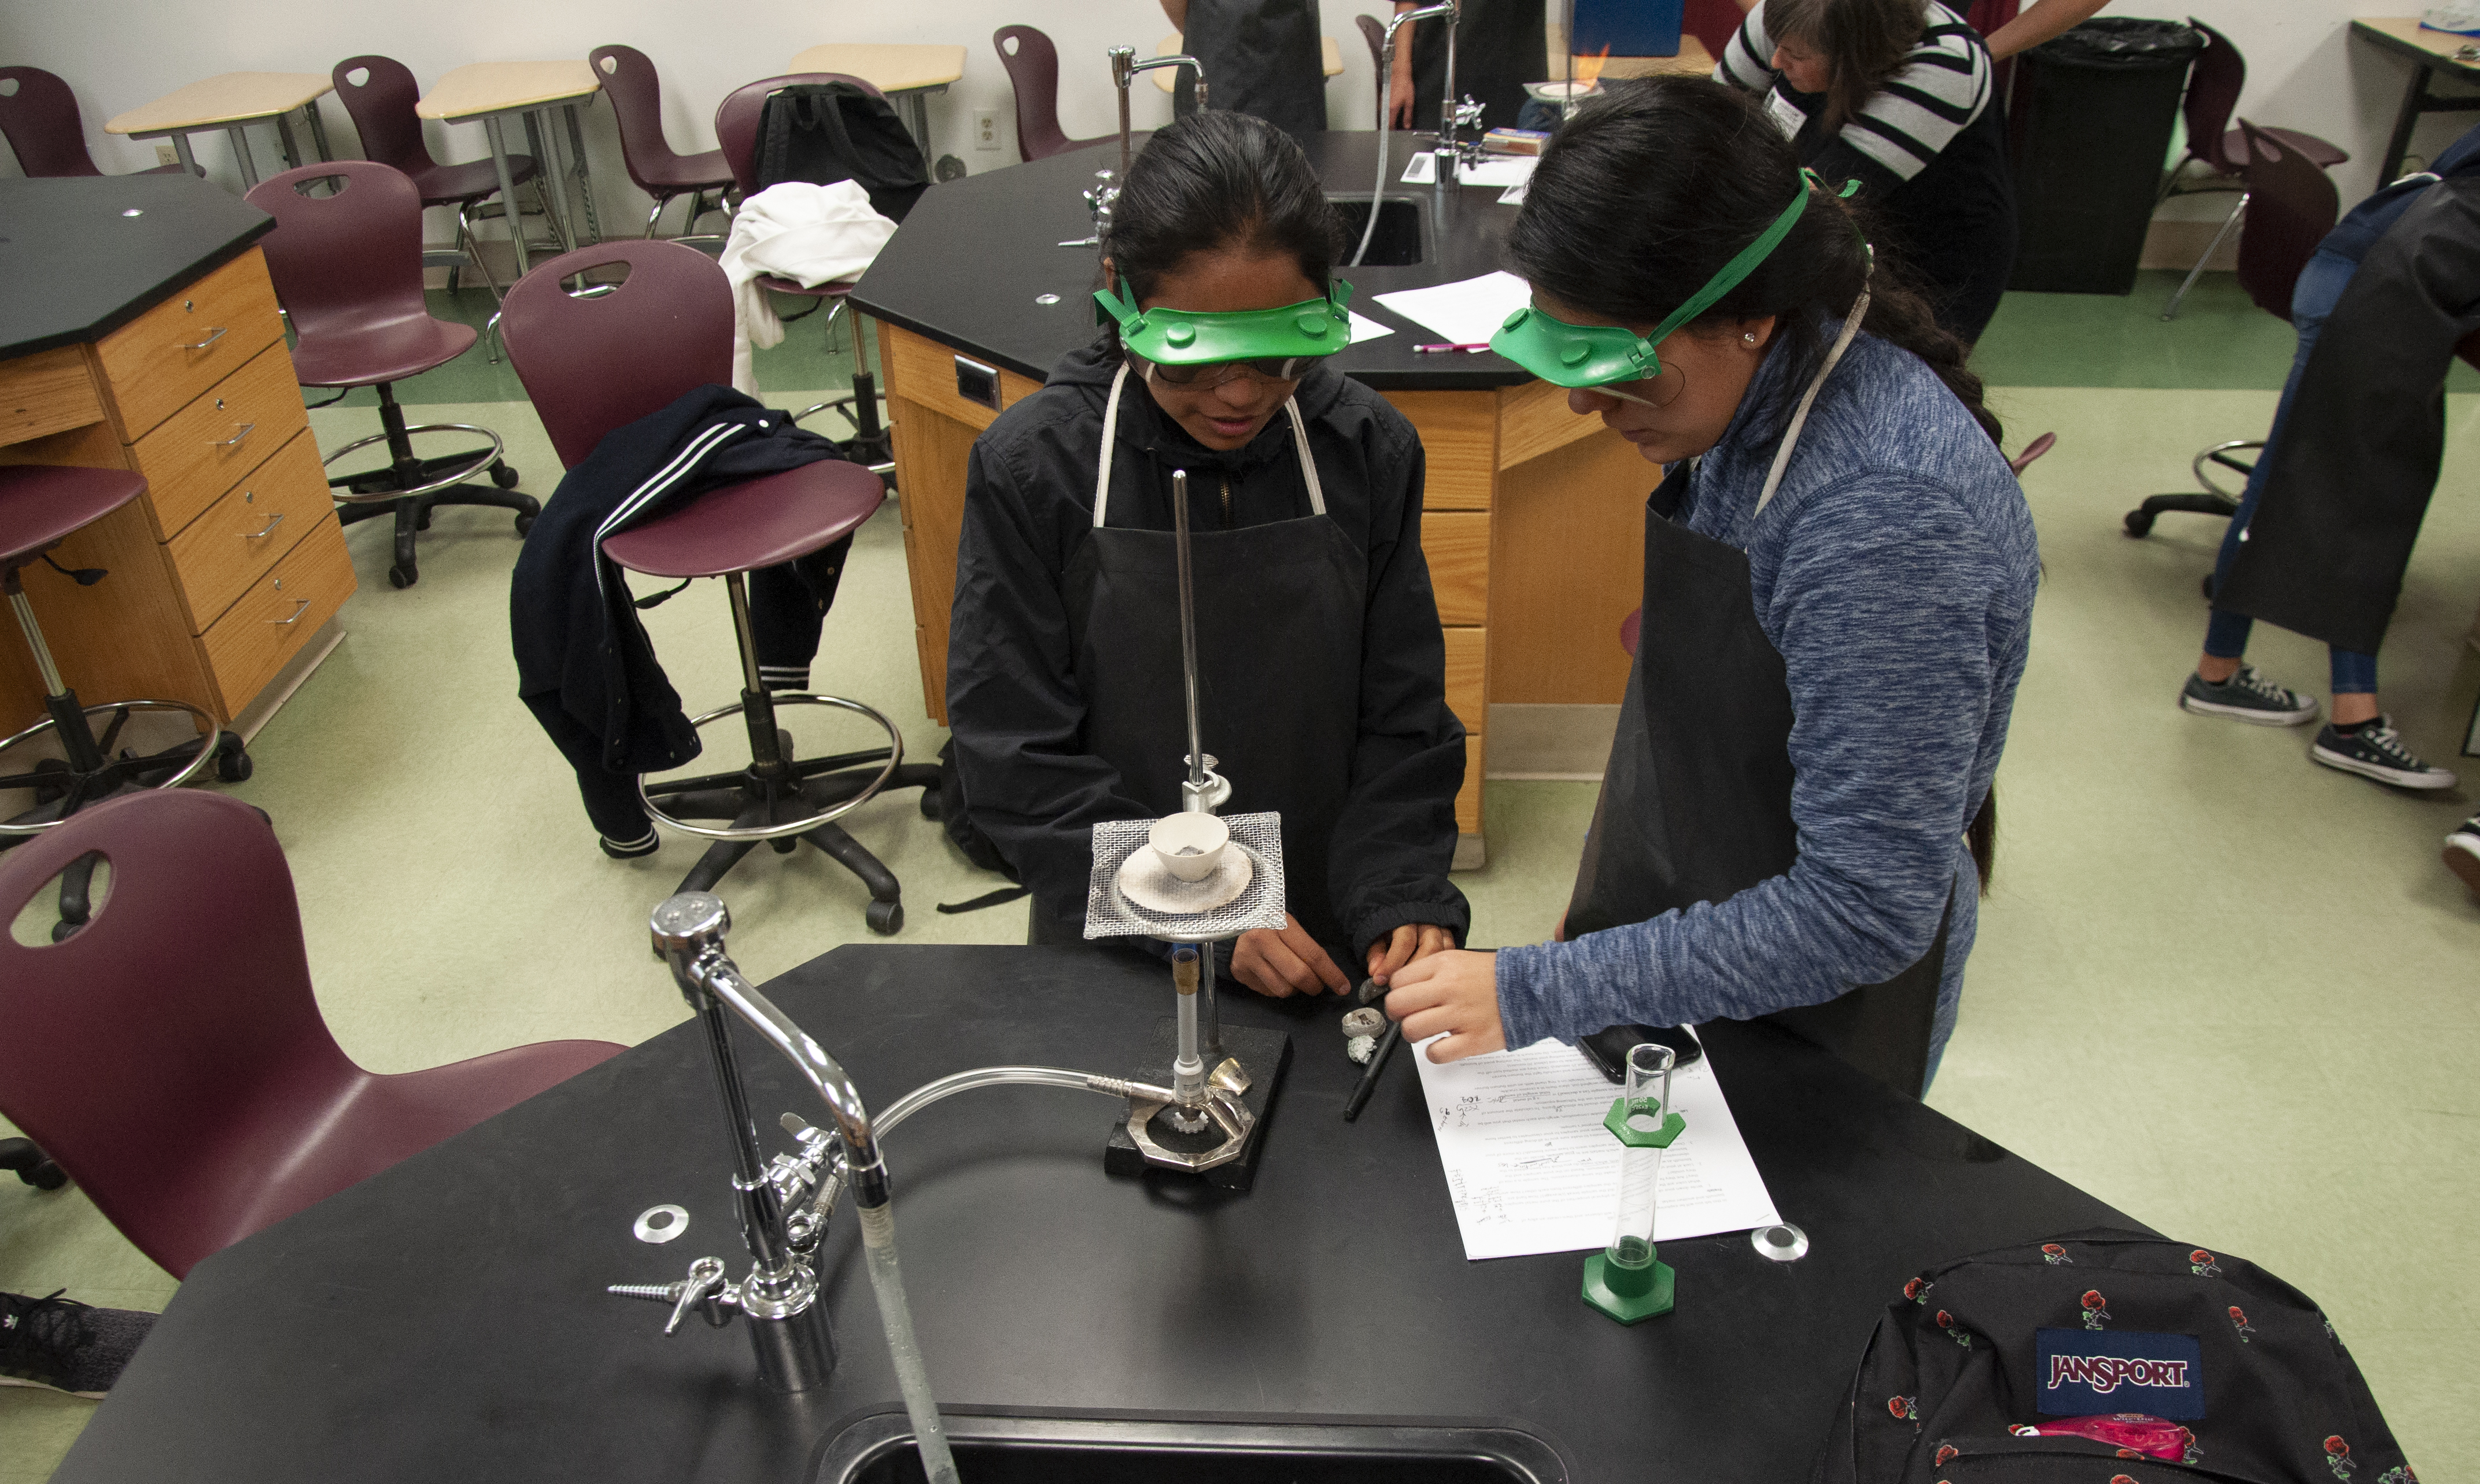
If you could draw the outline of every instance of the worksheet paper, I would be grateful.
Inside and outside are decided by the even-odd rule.
[[[1351,332],[1349,344],[1356,344],[1396,333],[1393,327],[1348,310]]]
[[[1466,165],[1458,169],[1457,180],[1460,186],[1506,188],[1527,183],[1537,163],[1537,156],[1490,156],[1478,165]],[[1426,150],[1412,155],[1400,180],[1408,184],[1430,184],[1434,181],[1435,155]]]
[[[1441,1065],[1431,1064],[1424,1046],[1413,1052],[1467,1257],[1472,1260],[1601,1248],[1612,1237],[1620,1147],[1603,1122],[1619,1092],[1579,1050],[1547,1040],[1519,1051],[1482,1055]],[[1775,1224],[1780,1219],[1711,1070],[1710,1056],[1673,1072],[1672,1107],[1685,1117],[1685,1131],[1665,1153],[1657,1188],[1656,1243]]]
[[[1448,344],[1485,344],[1513,311],[1531,304],[1531,290],[1526,281],[1503,270],[1469,279],[1428,287],[1377,294],[1375,300],[1396,314],[1437,333]]]

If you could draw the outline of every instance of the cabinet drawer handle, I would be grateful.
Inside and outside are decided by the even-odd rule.
[[[286,626],[296,623],[311,603],[311,600],[297,600],[297,610],[291,617],[283,620],[270,620],[265,622],[271,625]]]
[[[211,441],[210,447],[228,448],[239,445],[255,430],[255,422],[237,424],[240,430],[231,438],[220,441]]]
[[[284,513],[278,513],[258,532],[245,534],[242,539],[245,541],[253,541],[264,537],[274,531],[285,518]]]
[[[175,347],[186,350],[202,350],[212,345],[227,332],[226,327],[216,327],[201,342],[177,344]]]

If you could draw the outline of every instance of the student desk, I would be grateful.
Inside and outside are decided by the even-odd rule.
[[[1419,428],[1428,461],[1423,542],[1446,636],[1447,698],[1470,733],[1466,781],[1457,804],[1460,868],[1483,863],[1484,779],[1492,727],[1510,718],[1553,745],[1511,751],[1511,771],[1598,774],[1630,663],[1617,639],[1621,620],[1640,602],[1642,503],[1659,475],[1622,438],[1568,409],[1566,394],[1492,353],[1415,354],[1413,345],[1439,338],[1376,304],[1377,294],[1471,278],[1500,269],[1505,232],[1516,214],[1494,188],[1395,185],[1387,196],[1417,203],[1425,247],[1421,263],[1343,270],[1356,289],[1352,308],[1396,328],[1395,335],[1347,347],[1332,363],[1383,395]],[[1093,233],[1081,192],[1113,154],[1087,150],[969,177],[924,194],[852,294],[852,304],[880,320],[925,706],[943,723],[947,637],[967,452],[999,409],[1031,393],[1061,355],[1095,337],[1096,251],[1056,245]],[[1367,196],[1376,167],[1376,132],[1332,132],[1308,138],[1308,154],[1333,194]],[[964,362],[996,369],[996,407],[972,400],[959,388]],[[1395,134],[1388,175],[1399,177],[1416,136]]]
[[[334,90],[327,74],[239,72],[217,75],[187,86],[148,104],[115,116],[103,126],[108,133],[137,138],[169,137],[183,169],[194,172],[195,166],[189,141],[190,134],[220,129],[227,133],[246,190],[259,182],[244,126],[271,119],[276,125],[283,158],[288,168],[303,164],[291,129],[290,115],[297,109],[307,117],[320,160],[331,158],[316,101]]]
[[[453,122],[481,121],[501,185],[501,194],[520,274],[530,270],[529,249],[524,238],[504,135],[504,119],[522,115],[531,148],[553,188],[544,193],[553,213],[551,223],[564,249],[601,239],[577,110],[600,91],[599,78],[584,61],[471,63],[448,72],[415,105],[419,117]],[[573,164],[564,170],[558,160],[555,134],[540,127],[539,114],[555,107],[563,113]],[[585,236],[580,238],[567,219],[567,179],[573,174],[581,195]]]
[[[1396,1057],[1357,1123],[1339,1117],[1359,1069],[1345,1059],[1334,1004],[1225,996],[1227,1022],[1288,1030],[1295,1049],[1252,1192],[1214,1194],[1179,1176],[1107,1177],[1099,1154],[1120,1105],[1086,1092],[1013,1087],[968,1091],[907,1121],[884,1139],[908,1298],[934,1390],[958,1435],[988,1429],[993,1410],[1299,1421],[1399,1419],[1521,1428],[1557,1452],[1571,1484],[1803,1479],[1879,1317],[1925,1266],[2129,1217],[1778,1029],[1722,1022],[1708,1036],[1718,1078],[1777,1205],[1814,1242],[1799,1263],[1767,1262],[1741,1233],[1664,1243],[1680,1293],[1674,1314],[1624,1328],[1582,1303],[1580,1253],[1466,1263],[1408,1048]],[[674,1281],[702,1254],[747,1270],[728,1187],[730,1160],[701,1027],[689,1022],[202,1262],[54,1475],[54,1484],[289,1484],[293,1481],[828,1481],[817,1452],[898,1403],[847,1201],[833,1221],[820,1271],[841,1358],[825,1388],[789,1400],[759,1390],[748,1337],[690,1319],[666,1339],[663,1306],[605,1294],[607,1283]],[[874,1112],[932,1077],[998,1062],[1113,1069],[1140,1059],[1174,997],[1161,965],[1098,949],[854,945],[782,975],[765,991],[840,1059]],[[825,1122],[780,1057],[739,1034],[754,1113],[770,1144],[781,1111]],[[660,1202],[690,1213],[680,1240],[651,1246],[632,1237],[633,1220]],[[620,993],[672,994],[653,961]]]
[[[2414,130],[2421,114],[2442,112],[2480,112],[2480,93],[2441,94],[2428,91],[2432,77],[2443,76],[2480,87],[2480,38],[2423,28],[2415,17],[2353,19],[2351,34],[2382,50],[2406,58],[2415,64],[2378,177],[2382,185],[2399,177]]]
[[[45,223],[0,240],[0,280],[18,287],[0,308],[0,461],[132,469],[150,482],[146,495],[76,533],[55,554],[63,568],[104,567],[111,576],[89,588],[38,564],[21,577],[65,678],[88,705],[142,698],[191,702],[245,734],[342,636],[326,626],[356,584],[295,376],[271,283],[256,241],[274,225],[267,214],[193,175],[139,175],[0,181],[0,220]],[[43,690],[24,645],[0,643],[0,735],[40,717]]]
[[[927,95],[943,92],[963,76],[966,50],[962,45],[827,43],[807,48],[793,57],[788,69],[791,73],[829,72],[863,78],[906,111],[914,139],[926,157],[933,153],[926,104]]]

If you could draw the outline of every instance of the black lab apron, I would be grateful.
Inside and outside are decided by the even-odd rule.
[[[1229,530],[1192,531],[1192,566],[1200,688],[1201,736],[1234,791],[1224,812],[1280,811],[1287,908],[1340,964],[1349,961],[1344,927],[1333,912],[1328,874],[1330,834],[1348,798],[1356,739],[1366,562],[1327,510],[1301,413],[1289,398],[1285,403],[1311,512],[1305,517]],[[1076,680],[1087,701],[1084,748],[1118,771],[1122,791],[1156,817],[1179,811],[1187,746],[1174,533],[1113,527],[1105,524],[1124,364],[1114,377],[1104,419],[1093,529],[1065,575]],[[1080,943],[1085,903],[1037,900],[1031,925],[1036,943]]]
[[[1323,44],[1315,0],[1190,0],[1183,38],[1184,49],[1203,69],[1211,107],[1242,113],[1273,123],[1301,141],[1327,129]],[[1192,73],[1180,67],[1175,81],[1175,111],[1181,117],[1195,111]]]
[[[1718,903],[1790,870],[1797,855],[1788,740],[1795,720],[1784,660],[1756,622],[1747,555],[1669,519],[1685,496],[1691,468],[1682,464],[1652,494],[1645,522],[1643,604],[1638,649],[1566,921],[1565,936],[1640,922],[1699,902]],[[1923,959],[1888,982],[1850,989],[1833,1001],[1765,1015],[1908,1095],[1922,1091],[1946,950],[1948,922]],[[1808,407],[1848,340],[1848,327],[1788,428],[1757,507],[1762,510],[1779,481]]]

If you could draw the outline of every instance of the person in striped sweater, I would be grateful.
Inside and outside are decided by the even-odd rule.
[[[1835,186],[1859,182],[1858,203],[1895,269],[1924,292],[1943,327],[1970,345],[1993,317],[2013,267],[2018,236],[2003,121],[1987,43],[1954,12],[1933,0],[1761,0],[1746,14],[1714,73],[1717,80],[1764,96],[1768,113],[1793,141],[1801,162]]]

